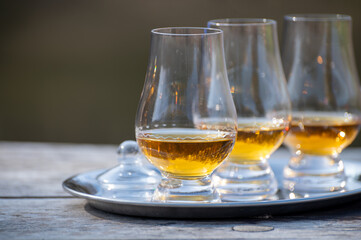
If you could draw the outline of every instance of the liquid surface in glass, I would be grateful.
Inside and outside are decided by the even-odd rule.
[[[209,130],[183,129],[161,129],[138,132],[137,141],[143,153],[151,163],[166,174],[171,175],[176,178],[199,178],[211,174],[214,169],[226,158],[231,151],[234,143],[234,136],[227,132]]]
[[[280,126],[268,121],[261,121],[253,123],[238,123],[238,131],[235,145],[230,155],[230,161],[234,162],[247,164],[248,161],[257,161],[268,158],[270,154],[274,151],[281,145],[283,141],[287,131],[285,126]]]
[[[295,152],[313,155],[337,155],[354,140],[360,128],[360,119],[348,113],[340,114],[327,114],[305,113],[301,114],[294,113],[289,132],[285,140],[285,144]]]

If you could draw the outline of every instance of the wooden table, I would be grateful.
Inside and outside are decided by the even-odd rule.
[[[77,173],[114,166],[116,162],[116,146],[104,145],[59,144],[37,143],[0,142],[0,239],[227,239],[256,238],[260,239],[279,238],[299,239],[305,238],[344,239],[361,239],[361,202],[355,202],[329,210],[325,210],[286,216],[265,216],[245,219],[209,220],[188,221],[184,220],[154,219],[124,216],[102,212],[87,205],[85,200],[75,198],[63,191],[61,184],[63,180]],[[361,149],[348,149],[343,153],[343,157],[361,158]],[[266,226],[270,231],[263,232],[266,228],[257,229],[253,232],[248,232],[251,227]],[[279,150],[272,157],[285,156],[285,150]],[[242,228],[247,225],[246,231]]]

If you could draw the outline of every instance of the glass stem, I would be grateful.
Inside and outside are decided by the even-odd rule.
[[[199,179],[195,179],[189,180],[173,178],[163,178],[161,182],[158,186],[153,195],[153,201],[158,202],[165,202],[180,203],[184,202],[191,203],[213,203],[220,202],[219,194],[214,187],[209,176]]]
[[[269,165],[267,160],[240,162],[242,161],[234,162],[229,160],[221,166],[216,171],[213,176],[213,180],[217,189],[220,192],[222,201],[249,201],[272,200],[277,199],[276,192],[277,194],[278,186],[277,181],[272,170]]]
[[[283,187],[286,192],[292,192],[301,197],[307,197],[309,196],[338,191],[343,191],[346,185],[346,176],[344,172],[344,163],[337,157],[327,156],[305,155],[296,156],[292,157],[284,170],[284,174]]]

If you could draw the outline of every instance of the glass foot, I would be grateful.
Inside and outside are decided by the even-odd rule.
[[[183,179],[179,179],[163,178],[161,182],[155,191],[153,196],[152,201],[159,202],[182,203],[216,203],[220,202],[219,194],[213,185],[209,177],[206,177],[202,179],[187,180]]]
[[[344,172],[344,166],[341,160],[327,156],[320,156],[302,155],[300,156],[292,157],[287,165],[284,169],[283,190],[283,194],[291,198],[308,197],[317,196],[333,192],[340,192],[345,190],[347,178]]]
[[[228,161],[219,167],[213,175],[213,180],[215,185],[221,196],[222,201],[226,202],[243,201],[251,201],[274,200],[278,199],[276,194],[278,189],[277,181],[267,161],[260,161],[255,164],[240,164]]]

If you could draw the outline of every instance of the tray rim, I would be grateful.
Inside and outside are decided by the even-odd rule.
[[[306,203],[313,203],[331,200],[339,199],[361,195],[361,188],[359,188],[344,192],[338,192],[332,193],[325,195],[313,197],[304,198],[286,199],[279,200],[261,201],[228,202],[214,203],[167,203],[155,202],[133,201],[119,199],[115,199],[89,194],[72,189],[69,185],[70,181],[79,176],[103,171],[106,169],[99,169],[95,170],[76,174],[70,177],[63,181],[62,186],[65,191],[76,197],[79,197],[91,201],[95,201],[105,203],[134,206],[138,206],[162,208],[224,208],[247,207],[255,207],[260,206],[264,207],[268,206],[291,205]]]

